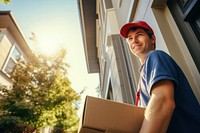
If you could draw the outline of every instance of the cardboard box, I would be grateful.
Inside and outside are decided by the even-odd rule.
[[[82,116],[82,120],[80,122],[79,133],[138,133],[141,127],[144,117],[144,108],[142,108],[127,104],[123,103],[116,102],[109,100],[87,96],[86,98]]]

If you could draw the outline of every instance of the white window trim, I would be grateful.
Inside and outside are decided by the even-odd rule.
[[[11,57],[16,64],[17,62],[12,56],[13,51],[16,49],[18,50],[18,51],[21,55],[22,57],[23,55],[21,51],[16,45],[15,43],[13,46],[12,44],[12,48],[10,50],[5,62],[3,66],[2,71],[4,73],[9,77],[11,76],[5,71],[7,70],[5,70],[7,66],[10,59]]]

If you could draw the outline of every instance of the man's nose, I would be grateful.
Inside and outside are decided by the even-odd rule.
[[[134,41],[132,42],[137,44],[139,42],[137,38],[135,38],[132,40]]]
[[[134,38],[133,40],[132,38],[131,44],[132,46],[137,45],[139,41],[137,40],[139,39]]]

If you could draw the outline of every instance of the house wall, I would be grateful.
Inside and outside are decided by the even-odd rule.
[[[12,52],[14,48],[17,48],[20,52],[24,58],[25,59],[27,59],[27,57],[24,53],[20,48],[13,38],[9,31],[5,28],[1,28],[0,31],[0,84],[7,85],[8,85],[8,86],[12,84],[12,80],[11,82],[10,77],[5,71],[6,64],[7,64]]]
[[[1,70],[2,70],[5,63],[7,57],[12,46],[12,45],[6,36],[7,35],[0,35],[1,36],[2,36],[1,40],[0,41],[0,52],[1,50],[0,55],[0,66]]]
[[[113,6],[113,7],[115,10],[117,15],[117,19],[120,27],[126,22],[130,21],[131,15],[132,15],[132,11],[135,5],[138,1],[139,0],[112,0]]]
[[[100,73],[102,96],[104,98],[112,98],[112,100],[129,103],[133,103],[134,101],[133,97],[134,99],[133,91],[137,87],[132,83],[130,83],[134,80],[133,78],[133,74],[129,72],[128,67],[130,68],[130,66],[128,66],[130,61],[126,59],[128,49],[122,45],[122,41],[120,36],[119,33],[119,28],[117,16],[116,11],[113,6],[114,5],[109,3],[111,2],[105,1],[108,3],[104,3],[104,1],[99,1],[97,3],[97,13],[99,17],[98,16],[97,25],[97,43],[98,53],[100,68]]]
[[[12,43],[11,45],[12,39],[11,41],[9,40],[7,35],[8,33],[6,29],[0,29],[1,33],[0,31],[0,70],[1,68],[0,72],[1,70],[0,77],[0,84],[6,85],[10,85],[11,83],[9,79],[8,77],[7,79],[7,77],[3,71],[4,66],[9,53],[11,48],[12,48]]]

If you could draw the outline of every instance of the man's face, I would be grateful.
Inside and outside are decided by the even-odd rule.
[[[132,53],[138,57],[141,58],[147,57],[146,56],[150,51],[154,49],[155,37],[153,34],[151,39],[146,32],[141,28],[137,28],[136,30],[132,30],[128,32],[127,38],[126,40]]]

